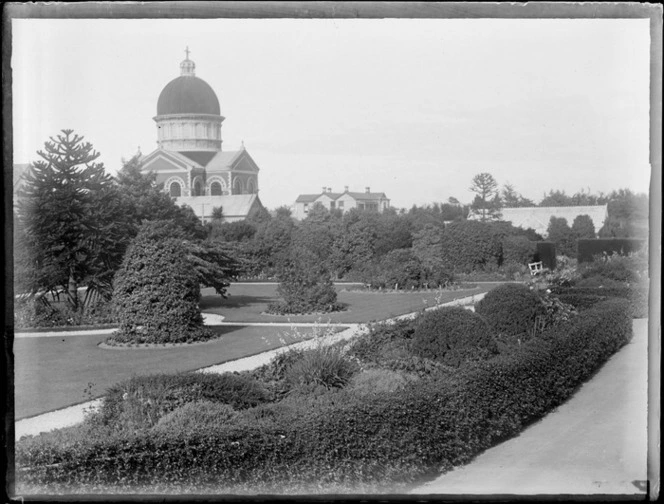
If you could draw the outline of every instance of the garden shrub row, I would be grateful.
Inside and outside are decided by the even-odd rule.
[[[626,255],[630,253],[639,251],[646,242],[646,240],[633,238],[602,238],[598,239],[579,239],[577,243],[578,250],[577,257],[580,263],[587,262],[592,262],[596,256],[617,254]]]
[[[22,483],[38,485],[46,491],[88,490],[104,488],[129,489],[142,485],[162,491],[200,491],[223,488],[264,492],[283,492],[295,488],[311,491],[335,484],[352,485],[373,482],[413,482],[471,460],[476,454],[505,438],[516,434],[527,424],[563,402],[617,350],[631,339],[632,325],[627,301],[613,298],[600,303],[522,345],[518,350],[486,361],[472,363],[452,375],[442,373],[398,386],[396,391],[366,395],[344,389],[325,395],[317,407],[299,406],[297,400],[259,406],[262,416],[270,421],[200,428],[178,432],[138,431],[64,444],[51,437],[27,439],[19,444],[16,457]]]
[[[629,303],[631,316],[634,318],[644,318],[648,317],[648,309],[649,291],[647,288],[625,287],[600,288],[584,287],[562,287],[558,286],[551,288],[552,293],[562,301],[570,304],[579,309],[586,309],[608,299],[615,298],[626,299]]]

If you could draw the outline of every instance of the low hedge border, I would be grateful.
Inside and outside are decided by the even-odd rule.
[[[422,480],[454,466],[468,462],[481,451],[510,436],[563,402],[619,348],[631,340],[632,328],[629,303],[622,299],[610,299],[581,312],[575,319],[545,331],[541,337],[532,339],[513,353],[469,365],[451,377],[436,375],[394,392],[359,398],[343,391],[319,408],[278,408],[279,404],[262,406],[275,408],[274,418],[268,423],[182,432],[170,437],[146,430],[64,443],[53,437],[29,438],[18,444],[16,457],[19,484],[34,485],[46,491],[96,491],[100,488],[127,489],[147,485],[160,490],[196,491],[232,487],[260,492],[301,490],[310,491],[340,484],[353,486],[379,481],[403,484]]]

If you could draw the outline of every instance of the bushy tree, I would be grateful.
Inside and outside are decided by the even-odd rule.
[[[469,190],[477,194],[471,206],[472,209],[479,213],[481,222],[492,220],[500,218],[500,211],[501,203],[498,188],[498,183],[491,174],[485,172],[477,175],[473,178],[471,186]]]
[[[320,263],[312,252],[302,247],[292,248],[288,262],[281,269],[278,276],[280,282],[277,290],[283,302],[270,305],[269,310],[274,313],[285,314],[290,313],[294,314],[316,312],[329,312],[338,310],[342,308],[337,302],[337,294],[328,271],[324,264]]]
[[[611,193],[608,197],[607,212],[608,210],[608,217],[599,232],[599,237],[608,238],[647,237],[649,233],[648,217],[649,215],[649,199],[647,195],[642,193],[636,194],[628,189],[621,189]]]
[[[564,255],[570,257],[576,257],[576,242],[573,231],[569,226],[566,219],[553,216],[552,215],[547,229],[548,237],[548,241],[555,243],[556,249],[558,255]]]
[[[89,142],[71,130],[62,130],[62,134],[45,143],[45,149],[37,153],[41,160],[35,162],[25,177],[25,184],[20,194],[18,219],[22,234],[21,239],[24,255],[18,257],[19,270],[33,272],[27,276],[26,288],[30,292],[66,290],[69,303],[74,312],[79,309],[78,287],[87,284],[88,295],[99,294],[110,297],[113,274],[121,262],[126,245],[125,237],[128,231],[127,218],[120,194],[109,175],[105,173],[103,164],[94,162],[100,156]]]
[[[212,334],[204,326],[199,304],[200,298],[200,290],[199,281],[193,264],[187,258],[188,251],[182,240],[177,238],[164,238],[160,230],[149,224],[142,228],[127,252],[122,265],[115,277],[113,299],[115,309],[121,322],[119,330],[111,337],[111,341],[126,343],[182,343],[211,338]]]
[[[572,226],[572,232],[576,240],[581,239],[592,239],[596,237],[594,224],[590,216],[583,214],[585,215],[578,215],[574,220]]]
[[[512,184],[506,183],[503,187],[501,194],[501,198],[503,206],[509,208],[528,207],[532,207],[536,206],[534,202],[518,193]]]
[[[441,244],[443,260],[446,267],[456,272],[470,272],[491,265],[497,265],[500,255],[500,242],[497,240],[491,223],[475,221],[460,221],[451,223],[443,230],[441,237]]]

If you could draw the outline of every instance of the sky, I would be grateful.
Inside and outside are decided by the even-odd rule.
[[[198,75],[215,89],[225,121],[222,128],[223,150],[237,150],[242,142],[260,168],[259,197],[268,209],[292,204],[300,193],[319,193],[323,185],[341,193],[345,185],[356,191],[385,192],[397,209],[445,201],[450,197],[469,203],[474,195],[469,190],[474,175],[489,171],[501,186],[509,182],[521,194],[538,202],[548,190],[604,192],[624,188],[647,193],[649,186],[649,76],[650,40],[648,19],[106,19],[13,19],[12,42],[14,163],[34,162],[45,141],[67,127],[91,141],[109,173],[115,173],[140,149],[144,155],[156,150],[156,104],[161,90],[178,75],[188,46]]]

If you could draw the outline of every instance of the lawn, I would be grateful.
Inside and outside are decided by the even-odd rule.
[[[288,328],[279,328],[238,326],[223,326],[212,328],[223,337],[203,344],[161,349],[106,349],[96,346],[108,335],[18,338],[14,340],[15,376],[15,418],[21,419],[79,403],[104,395],[108,387],[135,374],[143,374],[192,370],[256,354],[281,346],[280,338]],[[309,335],[313,330],[301,327],[298,332]]]
[[[335,313],[315,315],[273,315],[265,313],[269,303],[279,300],[277,292],[277,284],[232,284],[229,289],[229,298],[223,299],[214,293],[214,289],[202,289],[201,309],[205,312],[223,315],[225,322],[313,322],[317,321],[337,323],[362,323],[382,320],[417,311],[436,304],[437,296],[442,303],[485,292],[496,286],[493,284],[485,284],[473,288],[443,291],[442,294],[435,291],[409,292],[387,292],[365,291],[345,285],[337,285],[338,301],[347,305],[347,310]]]

